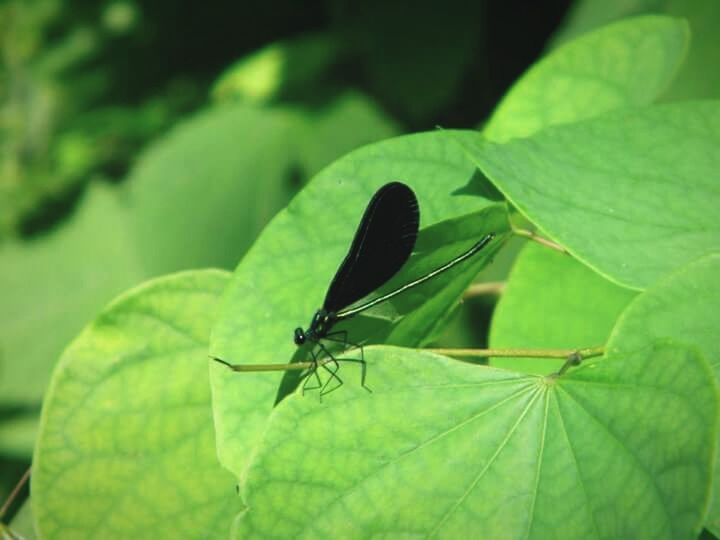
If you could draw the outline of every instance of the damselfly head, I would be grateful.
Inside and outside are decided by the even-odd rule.
[[[306,335],[302,328],[299,327],[295,329],[294,334],[294,343],[298,346],[299,346],[303,345],[306,341]]]

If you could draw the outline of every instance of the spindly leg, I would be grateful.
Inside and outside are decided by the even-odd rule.
[[[359,344],[348,341],[347,336],[347,331],[343,330],[340,331],[327,334],[324,339],[343,344],[347,348],[350,346],[359,350],[361,358],[360,359],[354,358],[342,358],[341,361],[355,362],[361,364],[361,386],[369,392],[373,391],[365,384],[367,367],[364,357],[364,348]],[[342,339],[334,339],[335,336],[339,336],[342,335]]]
[[[319,375],[317,371],[318,364],[317,355],[312,348],[310,351],[312,358],[312,367],[309,367],[310,371],[304,380],[301,392],[301,395],[304,395],[306,389],[309,390],[319,389],[323,387]],[[308,382],[313,375],[317,382],[317,386],[308,387]]]
[[[366,376],[367,366],[364,356],[362,347],[358,347],[361,352],[361,358],[341,358],[340,360],[344,362],[352,362],[359,363],[361,367],[361,387],[372,394],[372,390],[365,384],[366,380]]]
[[[334,375],[339,369],[339,365],[336,359],[332,353],[319,341],[316,343],[319,347],[325,354],[328,360],[320,363],[329,371]],[[327,368],[326,365],[331,362],[335,368],[333,369]]]
[[[320,394],[320,399],[324,395],[333,391],[343,385],[343,381],[337,374],[340,366],[335,358],[322,343],[318,342],[319,347],[324,351],[328,359],[319,364],[330,374],[330,376],[322,387]],[[330,383],[334,378],[338,384],[330,390],[326,390]],[[328,367],[329,362],[333,364],[333,367]]]

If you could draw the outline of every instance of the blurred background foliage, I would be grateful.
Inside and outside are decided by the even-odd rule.
[[[35,234],[62,219],[90,179],[122,182],[143,146],[194,111],[231,102],[270,107],[287,103],[315,113],[347,91],[357,92],[376,113],[377,119],[405,132],[432,128],[437,125],[472,126],[482,119],[513,78],[534,58],[563,13],[565,1],[528,9],[529,20],[509,33],[498,33],[482,21],[511,19],[512,7],[450,0],[439,11],[435,2],[417,2],[410,15],[401,3],[367,2],[361,4],[337,1],[297,3],[286,1],[215,5],[211,10],[174,2],[50,0],[5,0],[0,6],[0,38],[2,42],[2,179],[0,183],[0,237]],[[346,131],[335,129],[332,135],[348,138]],[[487,52],[498,56],[493,65]],[[368,132],[365,142],[376,139]],[[362,110],[357,116],[373,114]]]
[[[0,98],[0,464],[0,502],[28,466],[44,390],[59,353],[93,315],[116,294],[153,276],[188,268],[233,267],[265,224],[313,174],[340,156],[364,144],[400,134],[444,127],[479,128],[513,81],[546,50],[611,21],[642,13],[665,13],[689,18],[694,44],[682,73],[666,94],[665,100],[720,97],[720,4],[715,0],[623,0],[468,2],[460,0],[401,2],[327,0],[308,3],[283,0],[199,5],[165,0],[3,0],[0,4]],[[478,298],[466,303],[442,340],[448,344],[483,345],[493,298]],[[503,279],[517,248],[504,252],[482,279]]]

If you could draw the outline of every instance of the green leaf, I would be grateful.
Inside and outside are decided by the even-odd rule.
[[[22,540],[36,540],[38,537],[35,531],[35,524],[30,499],[27,499],[13,518],[11,524],[11,530],[17,535],[21,535]]]
[[[720,326],[720,283],[718,279],[720,272],[720,254],[714,254],[692,263],[665,278],[637,297],[624,312],[610,338],[607,351],[619,354],[642,347],[659,339],[673,339],[696,346],[709,361],[714,370],[716,379],[720,379],[720,337],[718,333]],[[716,533],[720,531],[720,456],[715,467],[713,489],[713,501],[710,508],[706,526]]]
[[[684,18],[688,21],[692,36],[692,43],[686,60],[674,81],[663,95],[663,99],[671,100],[707,98],[720,98],[720,70],[715,69],[720,48],[720,35],[717,31],[720,21],[720,4],[715,0],[642,0],[582,0],[575,3],[566,23],[554,40],[555,44],[571,39],[582,33],[621,18],[644,13],[665,14]]]
[[[93,184],[79,205],[75,215],[61,227],[48,234],[23,243],[7,243],[0,248],[0,288],[2,295],[0,307],[0,398],[2,404],[38,405],[60,351],[81,329],[84,323],[116,294],[138,282],[144,274],[139,264],[129,235],[126,215],[111,188]]]
[[[604,279],[570,257],[531,242],[520,253],[512,270],[505,289],[493,314],[489,341],[492,348],[583,348],[604,345],[619,315],[636,293],[629,290],[621,288]],[[493,365],[529,373],[548,374],[559,369],[564,361],[556,359],[492,358]]]
[[[316,85],[322,75],[337,59],[340,52],[338,41],[328,34],[318,33],[304,35],[293,39],[272,43],[246,56],[228,68],[214,85],[212,91],[213,100],[220,102],[237,99],[258,103],[269,102],[280,95],[295,92],[308,85]]]
[[[563,245],[579,260],[618,284],[637,289],[644,289],[664,274],[720,246],[720,225],[715,218],[720,201],[717,184],[720,162],[720,102],[685,102],[615,112],[587,121],[549,128],[527,139],[518,139],[502,145],[490,143],[468,131],[456,135],[486,174],[511,202],[549,237]]]
[[[305,121],[295,142],[298,146],[297,157],[306,177],[312,177],[324,167],[345,154],[361,146],[398,135],[401,131],[368,97],[356,92],[348,91],[331,100],[329,99],[323,108],[303,111]]]
[[[689,32],[685,21],[661,16],[645,16],[619,22],[583,36],[551,53],[528,70],[506,95],[496,109],[483,133],[490,139],[501,143],[515,137],[526,137],[545,127],[589,118],[611,110],[627,106],[648,104],[654,101],[674,77],[685,56],[689,39]]]
[[[421,227],[425,228],[418,241],[418,254],[387,287],[408,281],[466,249],[484,233],[494,231],[499,235],[493,246],[499,246],[507,229],[504,206],[478,196],[476,168],[446,132],[433,132],[394,139],[366,147],[344,157],[323,171],[271,222],[240,264],[225,294],[222,308],[212,333],[211,350],[213,355],[237,364],[286,363],[307,351],[298,351],[292,340],[293,328],[306,325],[321,303],[329,283],[347,250],[361,216],[372,194],[383,184],[392,180],[406,181],[416,191],[421,207]],[[220,459],[229,469],[240,475],[257,437],[261,433],[276,396],[280,375],[274,373],[236,374],[219,365],[210,372]],[[393,303],[397,316],[406,316],[397,324],[385,317],[359,317],[351,322],[353,339],[372,338],[373,342],[388,340],[394,343],[415,344],[430,337],[436,325],[452,308],[461,293],[496,249],[492,246],[471,263],[447,273],[419,291]],[[411,313],[420,306],[422,316]],[[450,221],[438,229],[440,221]],[[429,296],[432,301],[422,306]]]
[[[395,130],[362,94],[342,97],[314,114],[301,108],[261,107],[239,104],[217,107],[194,117],[157,144],[144,156],[130,177],[128,202],[131,207],[131,226],[140,256],[153,275],[189,268],[210,266],[233,267],[271,217],[284,206],[299,186],[295,171],[299,165],[311,172],[362,144],[393,135]],[[347,122],[365,120],[356,131],[347,130]],[[305,156],[307,148],[317,149],[309,158]]]
[[[716,331],[720,326],[720,312],[717,308],[720,304],[720,283],[717,278],[720,273],[720,253],[715,253],[687,265],[661,280],[635,299],[624,312],[615,329],[608,344],[608,351],[619,352],[640,347],[655,340],[669,338],[688,342],[699,347],[711,364],[716,374],[720,379],[720,337]]]
[[[383,347],[367,347],[369,394],[351,382],[319,403],[313,396],[294,394],[276,408],[249,469],[243,492],[248,508],[239,521],[237,538],[391,537],[584,538],[688,538],[699,531],[714,449],[717,397],[707,364],[692,350],[666,345],[592,362],[559,379],[523,375],[459,362],[426,353]],[[347,381],[355,380],[356,365],[341,366]]]
[[[153,275],[187,268],[211,266],[231,268],[253,241],[257,232],[289,199],[296,187],[290,183],[290,174],[295,158],[294,146],[302,121],[297,112],[287,109],[267,109],[238,104],[215,108],[198,115],[181,125],[144,155],[128,180],[128,202],[131,207],[130,222],[140,256]]]
[[[9,243],[0,247],[0,289],[3,295],[0,312],[0,405],[38,407],[54,364],[66,344],[99,309],[116,294],[152,275],[191,267],[234,266],[260,230],[298,187],[295,171],[301,166],[310,172],[363,143],[392,135],[395,129],[362,94],[344,95],[327,107],[310,112],[299,108],[260,109],[241,105],[223,107],[199,114],[181,125],[154,146],[142,157],[123,192],[93,184],[70,220],[46,235],[26,242]],[[354,122],[358,128],[348,133],[349,122]],[[327,137],[321,149],[316,137]]]
[[[690,99],[720,99],[720,72],[717,68],[720,45],[720,34],[717,30],[720,26],[720,4],[715,0],[669,0],[666,4],[664,9],[669,14],[686,17],[689,23],[692,33],[692,46],[687,59],[670,88],[663,95],[663,99],[670,101]]]
[[[209,389],[207,347],[210,325],[219,295],[227,283],[227,273],[212,270],[188,272],[151,281],[121,296],[103,311],[66,350],[53,377],[44,405],[32,476],[33,509],[42,538],[164,538],[227,537],[231,519],[240,506],[230,475],[218,463],[215,451]]]
[[[669,3],[665,1],[659,4],[657,0],[579,0],[571,6],[567,13],[566,19],[563,24],[553,37],[550,46],[556,48],[564,44],[598,28],[623,19],[639,16],[645,14],[658,14],[665,13],[663,7]]]

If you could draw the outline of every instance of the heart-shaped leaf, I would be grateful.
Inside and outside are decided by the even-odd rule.
[[[621,21],[585,35],[557,49],[531,67],[503,98],[484,130],[484,134],[491,140],[502,142],[515,137],[526,137],[547,126],[581,120],[618,108],[652,103],[673,78],[685,56],[689,39],[689,32],[685,21],[662,16],[644,16]]]
[[[576,37],[595,28],[624,18],[644,14],[664,14],[683,18],[687,21],[692,37],[687,57],[680,70],[670,86],[662,95],[662,100],[707,99],[720,97],[720,70],[715,69],[720,48],[720,34],[716,31],[720,24],[720,4],[715,0],[665,0],[661,3],[654,0],[637,0],[630,2],[622,0],[605,1],[591,0],[579,0],[568,13],[567,18],[560,30],[553,38],[552,46]]]
[[[382,184],[398,179],[409,184],[418,196],[422,231],[418,240],[418,252],[387,287],[404,283],[443,263],[466,249],[486,233],[495,232],[498,236],[491,246],[467,264],[454,269],[394,303],[403,320],[368,333],[354,325],[350,338],[389,341],[398,344],[417,344],[432,335],[438,324],[454,306],[463,290],[502,242],[508,226],[504,206],[482,195],[483,179],[476,176],[476,168],[447,132],[433,132],[384,141],[349,154],[323,171],[271,222],[240,264],[226,292],[218,320],[213,329],[211,348],[212,355],[237,364],[287,363],[299,352],[292,339],[293,329],[307,324],[320,305],[331,279],[348,249],[356,227],[371,196]],[[278,373],[236,374],[219,365],[211,373],[219,454],[224,464],[240,477],[255,441],[262,431],[277,394],[280,377]]]
[[[49,234],[24,243],[10,242],[0,248],[0,287],[2,291],[0,337],[0,403],[11,406],[20,404],[38,407],[54,365],[64,346],[80,331],[87,320],[115,295],[140,281],[144,273],[129,234],[127,217],[116,196],[116,191],[101,184],[91,184],[74,216],[61,227]]]
[[[720,304],[720,254],[713,254],[685,266],[635,298],[623,313],[608,341],[608,350],[616,354],[624,354],[628,351],[642,347],[659,339],[672,339],[698,347],[713,368],[716,379],[720,379],[720,314],[718,308]],[[720,455],[714,471],[713,495],[706,524],[715,534],[720,533]]]
[[[709,366],[694,350],[665,344],[591,362],[561,377],[526,376],[483,366],[475,366],[421,352],[383,347],[367,348],[369,394],[351,382],[320,403],[311,396],[294,394],[276,408],[248,471],[242,494],[249,507],[238,523],[237,537],[317,538],[322,537],[365,538],[369,537],[606,538],[688,538],[698,533],[707,498],[716,431],[717,397]],[[356,370],[355,365],[343,365],[342,370]]]
[[[227,283],[227,273],[216,271],[194,271],[158,279],[126,293],[104,310],[65,351],[53,376],[43,409],[32,474],[33,510],[41,537],[48,538],[174,538],[191,535],[226,539],[233,516],[241,506],[235,492],[233,479],[218,463],[215,451],[209,389],[207,347],[210,324],[219,294]]]
[[[717,187],[720,162],[720,101],[679,103],[613,112],[587,121],[548,128],[527,139],[517,139],[504,144],[492,144],[479,135],[468,132],[454,133],[487,175],[512,203],[547,235],[563,245],[579,260],[618,284],[643,290],[663,275],[693,259],[718,249],[720,245],[720,223],[716,218],[720,197]]]

